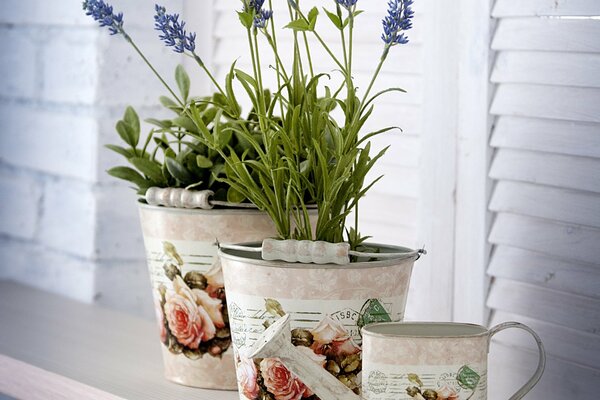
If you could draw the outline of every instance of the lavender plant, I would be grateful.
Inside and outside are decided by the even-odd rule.
[[[219,152],[193,137],[198,132],[195,126],[186,116],[190,104],[194,104],[206,126],[212,131],[213,120],[217,115],[222,118],[214,104],[219,104],[235,117],[239,119],[239,105],[221,92],[216,93],[212,96],[200,98],[190,97],[190,77],[181,65],[176,68],[175,77],[179,95],[166,82],[147,59],[124,28],[123,14],[114,12],[112,7],[103,1],[95,0],[83,1],[83,10],[103,27],[107,27],[111,35],[121,35],[138,53],[170,93],[171,97],[160,96],[161,105],[176,115],[170,119],[160,119],[150,118],[145,121],[154,126],[142,141],[140,118],[134,108],[128,106],[122,119],[117,122],[116,129],[124,145],[111,144],[106,147],[124,157],[129,162],[129,166],[118,166],[107,170],[108,174],[132,183],[139,194],[143,196],[149,187],[196,188],[214,191],[214,199],[236,203],[241,202],[246,199],[219,178],[224,177],[225,163]],[[177,52],[189,51],[199,65],[204,67],[202,60],[195,52],[195,34],[187,34],[184,29],[185,24],[178,21],[178,16],[166,17],[163,9],[156,7],[155,29],[162,31],[161,39],[168,39],[165,43]],[[214,135],[214,145],[224,152],[234,151],[252,157],[254,153],[245,142],[229,132]],[[248,123],[248,130],[253,130],[252,124]],[[210,71],[204,70],[211,77]]]
[[[352,248],[358,248],[367,238],[358,234],[358,203],[379,178],[367,183],[367,175],[388,149],[372,154],[370,138],[398,128],[387,127],[371,132],[363,132],[365,124],[373,113],[375,100],[388,92],[403,92],[402,88],[391,88],[372,94],[373,88],[392,47],[409,42],[405,32],[412,28],[412,0],[389,0],[387,15],[383,18],[382,53],[365,93],[359,93],[353,79],[355,21],[362,11],[357,9],[358,0],[330,0],[334,8],[323,10],[340,35],[340,58],[318,32],[317,24],[320,11],[316,7],[304,13],[299,0],[288,0],[287,28],[293,31],[293,57],[289,64],[284,63],[280,55],[275,24],[276,15],[272,12],[272,0],[241,0],[242,6],[238,14],[241,25],[246,32],[252,68],[248,73],[233,64],[222,88],[195,52],[196,34],[185,31],[185,24],[177,14],[168,14],[164,7],[156,5],[155,26],[161,32],[160,39],[175,51],[192,57],[213,82],[218,91],[209,103],[216,109],[215,117],[207,123],[203,110],[207,101],[181,102],[159,75],[181,109],[177,125],[186,129],[185,135],[208,147],[222,158],[224,174],[215,179],[226,184],[241,197],[248,199],[273,219],[281,239],[320,240],[331,242],[349,241]],[[102,0],[89,0],[83,3],[87,11],[113,34],[122,34],[147,61],[123,29],[122,15],[116,14]],[[309,37],[313,37],[335,64],[342,77],[339,87],[333,89],[326,84],[331,77],[330,72],[315,72]],[[243,119],[234,88],[238,84],[252,104],[249,118]],[[218,140],[224,135],[236,137],[247,146],[243,152],[235,151]],[[274,73],[279,84],[272,93],[264,86],[264,73]],[[262,60],[266,50],[274,56],[275,64],[270,70],[265,69]],[[308,209],[315,204],[319,207],[316,226],[311,225]],[[354,226],[346,229],[346,220],[353,210],[355,217]]]

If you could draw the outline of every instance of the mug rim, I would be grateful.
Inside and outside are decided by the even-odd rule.
[[[401,338],[424,339],[451,339],[484,337],[489,334],[489,329],[481,325],[469,323],[449,322],[384,322],[367,325],[361,329],[362,336],[369,336],[377,338]],[[377,332],[378,328],[402,328],[400,327],[411,328],[420,328],[425,329],[438,328],[443,328],[460,331],[460,327],[465,330],[471,330],[472,332],[445,334],[440,333],[428,334],[420,334],[408,332],[407,333],[397,332]]]

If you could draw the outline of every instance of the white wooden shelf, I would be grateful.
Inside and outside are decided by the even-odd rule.
[[[11,282],[0,281],[0,399],[3,394],[19,399],[138,399],[142,400],[165,399],[229,400],[239,399],[236,392],[205,390],[186,387],[167,381],[163,375],[157,328],[153,322],[95,306],[83,304]]]

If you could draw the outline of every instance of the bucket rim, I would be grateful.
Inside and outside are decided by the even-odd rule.
[[[270,261],[254,257],[258,254],[260,258],[260,253],[243,253],[238,250],[219,248],[218,253],[219,258],[231,261],[236,261],[269,268],[302,269],[325,270],[340,269],[355,269],[376,268],[397,266],[401,264],[409,263],[412,265],[420,256],[417,251],[407,247],[367,242],[365,245],[381,250],[390,250],[395,253],[406,253],[404,254],[398,254],[398,257],[390,258],[379,260],[350,263],[345,265],[333,264],[321,264],[299,263],[280,261]],[[260,247],[262,242],[254,242],[239,243],[238,246],[256,247]]]
[[[154,206],[147,203],[142,199],[138,199],[137,203],[139,210],[146,210],[176,214],[212,215],[266,215],[265,212],[257,209],[245,208],[217,208],[207,209],[193,208],[195,209],[187,208],[182,208],[159,206]]]

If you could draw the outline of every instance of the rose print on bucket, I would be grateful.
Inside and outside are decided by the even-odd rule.
[[[329,373],[351,390],[358,393],[360,387],[361,361],[361,348],[354,340],[349,332],[340,322],[333,319],[330,315],[325,315],[315,327],[311,329],[296,328],[291,331],[291,344],[300,352],[322,369],[323,373]],[[258,358],[250,359],[237,355],[236,360],[239,387],[241,393],[249,400],[267,399],[274,400],[319,400],[318,396],[314,393],[293,373],[285,366],[279,358]],[[271,317],[264,321],[266,327],[286,313],[280,303],[274,299],[264,299],[265,314]],[[234,312],[235,305],[232,305],[232,312]]]
[[[219,263],[217,262],[210,271],[203,273],[194,270],[187,272],[184,277],[181,272],[184,262],[174,245],[169,242],[164,242],[163,247],[165,258],[163,267],[165,276],[172,282],[172,288],[167,288],[164,284],[159,287],[160,300],[156,311],[161,328],[161,341],[173,354],[182,354],[191,359],[197,359],[207,354],[213,357],[220,357],[231,345],[224,287]]]
[[[237,376],[240,387],[243,395],[252,400],[257,399],[258,397],[260,388],[258,382],[257,383],[258,373],[257,368],[253,360],[241,357],[237,361],[238,368],[237,369]]]
[[[272,394],[275,400],[299,400],[305,398],[311,397],[313,394],[294,374],[290,372],[280,360],[276,358],[267,358],[260,360],[260,369],[264,387],[268,393]]]

